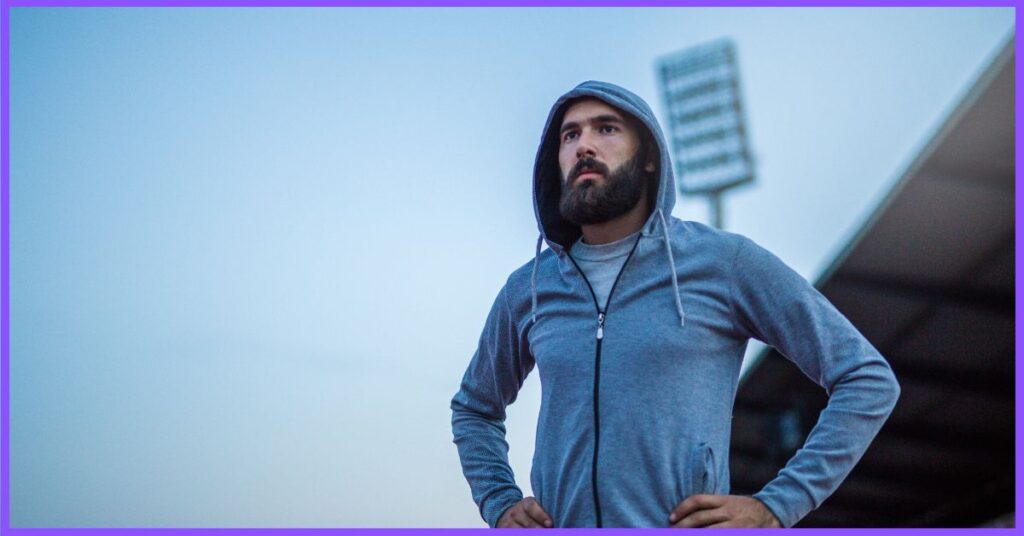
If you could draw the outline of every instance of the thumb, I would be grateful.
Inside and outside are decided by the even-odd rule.
[[[524,506],[527,514],[537,522],[548,528],[553,527],[553,522],[551,518],[534,497],[529,497],[524,500]]]

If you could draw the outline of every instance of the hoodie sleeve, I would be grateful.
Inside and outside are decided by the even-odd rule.
[[[463,377],[460,388],[451,401],[453,437],[458,449],[463,471],[481,515],[490,527],[495,527],[500,517],[505,511],[523,498],[521,490],[517,487],[507,454],[509,448],[505,438],[505,408],[514,402],[525,379],[534,366],[533,357],[521,348],[520,341],[506,298],[506,287],[500,291],[488,316],[475,353]]]
[[[829,396],[828,403],[804,443],[772,481],[754,495],[774,513],[784,527],[791,527],[832,494],[860,459],[894,408],[900,389],[891,369],[883,357],[821,293],[777,257],[747,238],[741,236],[732,271],[732,299],[734,319],[740,331],[776,348],[808,377],[824,388]]]

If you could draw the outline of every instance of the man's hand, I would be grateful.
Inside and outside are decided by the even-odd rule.
[[[728,495],[692,495],[682,502],[672,511],[669,517],[670,526],[674,528],[692,528],[697,527],[720,528],[755,528],[759,527],[770,528],[780,528],[781,524],[772,512],[760,501],[752,497]]]
[[[553,523],[550,517],[542,508],[534,497],[527,497],[517,503],[504,512],[497,523],[497,528],[551,528]]]

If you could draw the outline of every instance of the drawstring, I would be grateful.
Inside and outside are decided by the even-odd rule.
[[[662,209],[658,207],[657,211],[662,224],[664,241],[669,260],[672,276],[672,280],[675,299],[677,311],[680,318],[681,326],[685,326],[685,320],[684,313],[679,293],[676,269],[670,243],[668,226]]]
[[[539,258],[544,236],[542,232],[538,237],[536,245],[535,254],[531,279],[532,316],[532,322],[536,324],[537,312],[537,286],[536,281],[539,262]]]

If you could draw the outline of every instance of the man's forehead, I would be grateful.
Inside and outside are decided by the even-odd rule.
[[[626,120],[627,116],[623,112],[599,99],[588,97],[574,102],[567,108],[562,120],[563,125],[567,122],[578,122],[593,116],[610,115]]]

